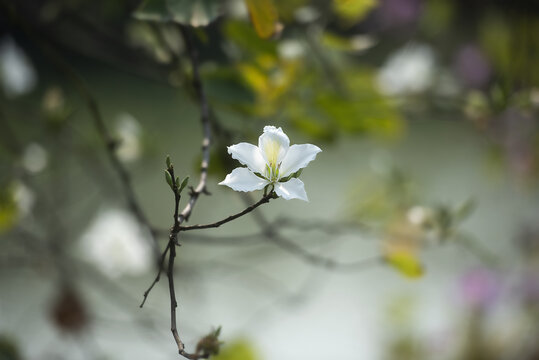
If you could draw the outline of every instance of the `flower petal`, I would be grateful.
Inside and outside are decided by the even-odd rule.
[[[238,160],[242,164],[247,166],[251,171],[256,172],[263,174],[265,170],[266,162],[259,148],[255,145],[243,142],[238,144],[234,145],[228,147],[228,152],[232,157],[234,159]]]
[[[281,178],[289,175],[294,173],[300,169],[305,167],[313,160],[314,160],[317,154],[322,151],[319,147],[311,144],[302,144],[300,145],[292,145],[282,161],[280,170]]]
[[[270,182],[257,176],[247,168],[236,168],[229,174],[225,178],[219,185],[225,185],[231,188],[236,191],[248,192],[262,189]]]
[[[288,136],[283,132],[281,128],[277,128],[273,126],[265,126],[263,134],[259,138],[259,147],[261,151],[262,155],[266,161],[270,166],[277,166],[282,160],[285,156],[289,148],[289,144],[290,142]]]
[[[295,199],[300,199],[305,201],[309,201],[307,195],[304,189],[304,183],[300,180],[296,178],[293,178],[288,181],[283,183],[275,183],[275,191],[278,195],[286,200]]]

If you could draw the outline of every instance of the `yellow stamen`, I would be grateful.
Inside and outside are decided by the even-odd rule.
[[[275,169],[277,162],[278,156],[280,152],[281,144],[278,142],[274,140],[268,140],[265,145],[264,148],[267,159],[271,168]]]

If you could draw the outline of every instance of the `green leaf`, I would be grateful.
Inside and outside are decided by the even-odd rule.
[[[185,177],[187,178],[184,178],[180,186],[179,185],[178,193],[182,193],[181,192],[187,185],[189,180],[189,176]],[[178,181],[179,183],[179,178]]]
[[[241,48],[242,50],[255,56],[259,56],[265,54],[277,55],[277,46],[276,42],[270,41],[266,41],[260,38],[250,25],[244,22],[238,21],[227,21],[224,25],[224,32],[228,38]]]
[[[406,251],[392,251],[385,255],[385,258],[388,264],[395,268],[397,270],[403,275],[410,278],[416,278],[421,277],[424,273],[424,269],[422,265],[417,257],[414,253]]]
[[[278,30],[278,12],[272,0],[245,0],[253,25],[258,35],[262,38],[268,38],[274,35]]]
[[[405,123],[397,109],[391,101],[378,92],[376,88],[374,74],[371,69],[348,70],[346,77],[341,78],[348,97],[340,96],[333,91],[319,92],[316,97],[314,106],[319,109],[333,121],[335,125],[346,133],[367,134],[377,135],[383,138],[396,138],[403,133]]]
[[[166,163],[167,169],[170,169],[171,167],[171,162],[170,157],[168,154],[166,157]]]
[[[170,173],[168,170],[165,170],[165,176],[167,184],[169,185],[172,190],[174,187],[171,174]]]

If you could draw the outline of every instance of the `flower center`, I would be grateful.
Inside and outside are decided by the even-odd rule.
[[[279,179],[279,175],[280,163],[277,163],[281,148],[281,144],[277,141],[273,140],[268,140],[264,147],[264,151],[268,162],[266,165],[266,176],[268,180],[274,182]]]
[[[279,165],[275,166],[271,164],[266,164],[266,177],[269,181],[274,182],[275,182],[279,180],[279,175],[280,165],[282,164],[277,164]]]
[[[274,140],[270,140],[265,144],[264,149],[267,161],[269,162],[270,167],[275,167],[277,164],[277,162],[281,147],[280,143]]]

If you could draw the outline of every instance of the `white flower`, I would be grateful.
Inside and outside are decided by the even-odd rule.
[[[149,271],[152,265],[151,250],[148,237],[134,218],[125,212],[120,210],[111,209],[99,213],[97,217],[81,237],[79,245],[79,250],[86,259],[93,264],[106,275],[112,278],[117,278],[126,275],[137,276]]]
[[[293,175],[301,169],[305,168],[316,156],[322,150],[313,144],[289,145],[289,138],[281,129],[273,126],[265,126],[263,133],[259,138],[258,147],[248,143],[240,143],[228,147],[228,152],[233,157],[248,168],[239,167],[233,170],[219,185],[226,185],[236,191],[248,192],[262,189],[268,185],[272,184],[277,195],[287,200],[298,199],[308,201],[303,182]]]
[[[415,44],[411,44],[399,50],[392,55],[379,71],[378,76],[378,84],[381,91],[387,95],[403,95],[419,93],[427,90],[432,84],[435,73],[435,62],[433,50],[429,47],[425,45]]]
[[[22,163],[26,170],[32,173],[38,173],[42,171],[47,167],[49,158],[47,150],[40,145],[36,143],[30,143],[25,149],[23,154]]]
[[[37,85],[37,74],[29,58],[19,46],[15,42],[11,37],[3,37],[0,41],[0,83],[7,98],[13,98],[30,92]]]
[[[118,117],[116,125],[116,130],[117,136],[120,141],[120,145],[117,154],[120,159],[126,162],[131,162],[138,159],[141,155],[142,149],[140,137],[141,135],[141,129],[137,120],[130,114],[126,113],[121,113]]]

